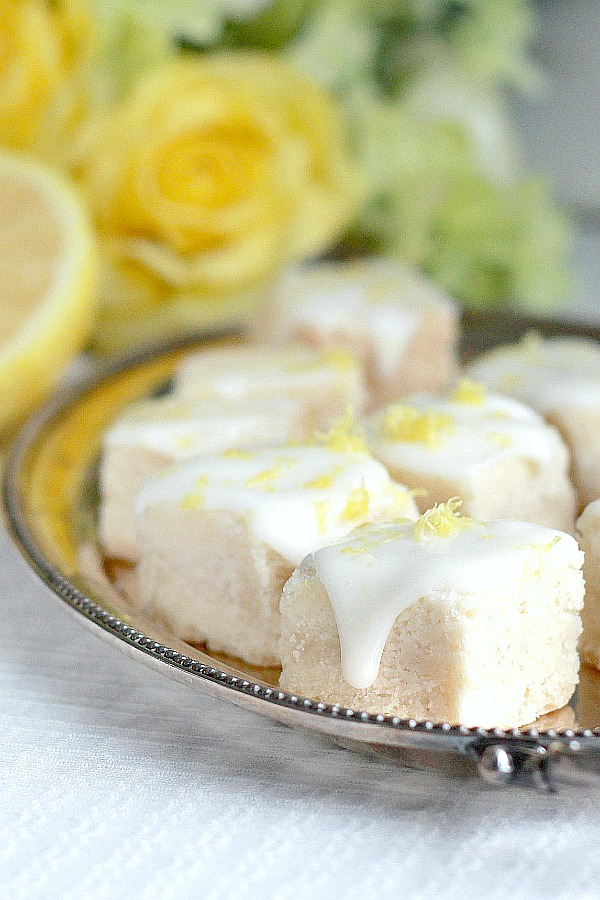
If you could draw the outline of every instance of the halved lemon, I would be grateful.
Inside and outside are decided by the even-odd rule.
[[[81,347],[90,329],[94,314],[97,265],[93,231],[81,199],[67,180],[50,170],[26,158],[0,153],[0,432],[5,430],[32,409],[54,386],[66,364]]]

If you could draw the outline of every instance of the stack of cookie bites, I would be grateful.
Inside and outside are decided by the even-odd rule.
[[[105,435],[101,475],[100,535],[105,554],[137,565],[140,605],[181,638],[257,666],[281,666],[282,689],[330,703],[403,717],[486,727],[516,728],[567,704],[576,684],[583,598],[582,555],[573,536],[577,511],[594,491],[570,428],[543,404],[499,386],[481,360],[461,379],[457,355],[458,311],[454,304],[407,266],[377,259],[317,264],[285,272],[273,286],[250,344],[198,352],[183,360],[175,374],[173,393],[126,411]]]
[[[277,350],[260,350],[249,346],[207,350],[187,357],[177,369],[173,395],[141,403],[127,410],[104,436],[100,478],[101,495],[100,536],[104,550],[109,556],[137,562],[139,554],[135,532],[134,499],[143,481],[169,464],[203,454],[287,444],[307,440],[317,427],[324,425],[350,407],[360,410],[364,407],[366,396],[361,368],[347,351],[314,351],[300,347]]]
[[[586,585],[585,602],[582,614],[583,632],[580,644],[581,658],[586,663],[600,669],[600,343],[589,338],[567,336],[545,339],[533,332],[515,344],[500,347],[482,356],[469,367],[469,372],[493,388],[526,402],[559,430],[571,454],[571,476],[577,495],[578,508],[582,513],[577,523],[577,533],[585,557],[584,572]]]

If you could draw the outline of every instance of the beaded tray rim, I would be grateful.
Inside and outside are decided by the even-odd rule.
[[[600,729],[490,729],[408,719],[356,710],[290,694],[252,677],[176,640],[164,642],[148,633],[149,629],[129,623],[113,613],[87,591],[80,590],[70,574],[62,570],[41,548],[27,512],[28,486],[23,484],[23,475],[28,457],[46,431],[71,407],[84,403],[90,393],[110,379],[115,380],[148,362],[180,351],[242,336],[239,328],[203,332],[160,344],[108,363],[97,372],[58,392],[26,422],[14,440],[6,461],[2,487],[2,502],[7,526],[21,554],[55,597],[67,604],[77,617],[120,649],[171,677],[222,698],[293,725],[301,725],[357,746],[452,752],[477,763],[485,749],[499,742],[530,754],[549,751],[573,755],[590,753],[600,761]],[[464,352],[468,355],[475,351],[512,338],[531,327],[549,335],[572,334],[600,339],[600,330],[586,325],[520,316],[468,313],[463,316]]]

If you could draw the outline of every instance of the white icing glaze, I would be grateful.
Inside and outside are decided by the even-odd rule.
[[[556,407],[579,405],[599,407],[600,403],[600,344],[590,339],[569,337],[546,339],[530,337],[516,344],[503,346],[475,360],[467,369],[469,376],[485,383],[492,389],[509,395],[528,403],[542,413],[546,413]]]
[[[270,449],[239,456],[208,455],[185,462],[164,471],[144,484],[136,500],[136,514],[140,517],[149,506],[166,501],[180,503],[183,508],[222,509],[231,510],[249,518],[255,535],[296,566],[310,550],[341,538],[353,527],[383,509],[389,509],[389,518],[404,515],[413,508],[409,494],[391,480],[385,468],[365,453],[338,453],[324,447],[303,446],[292,449]]]
[[[562,449],[562,440],[556,431],[545,423],[541,416],[528,407],[513,399],[496,395],[488,395],[481,404],[457,402],[431,394],[419,394],[403,398],[398,405],[411,407],[422,413],[439,414],[452,420],[449,427],[438,431],[438,443],[431,445],[417,441],[391,439],[383,433],[382,427],[386,414],[395,404],[387,406],[369,418],[366,423],[367,442],[374,455],[390,468],[405,468],[426,474],[450,477],[475,477],[482,467],[492,464],[500,458],[508,456],[524,457],[541,466],[549,465],[558,448]]]
[[[442,593],[483,593],[491,586],[497,591],[513,585],[519,574],[537,569],[546,553],[558,554],[566,565],[579,566],[579,548],[571,536],[544,527],[522,522],[496,521],[492,523],[476,523],[447,537],[434,535],[416,539],[413,524],[371,524],[356,529],[342,541],[309,554],[304,567],[313,568],[326,590],[334,612],[340,639],[343,678],[356,689],[368,688],[376,680],[386,640],[398,616],[421,598]]]
[[[376,366],[378,375],[383,378],[390,377],[394,373],[407,350],[411,340],[423,317],[423,312],[408,308],[402,308],[389,302],[381,303],[371,303],[366,310],[365,323],[366,327],[371,333],[374,339],[374,347],[376,354]]]
[[[359,364],[349,353],[335,354],[302,347],[288,347],[281,349],[270,349],[259,347],[241,347],[201,351],[186,357],[180,364],[175,375],[175,392],[180,397],[217,397],[234,400],[251,397],[272,396],[310,396],[322,390],[330,391],[337,384],[349,386],[357,392],[358,401],[362,403],[362,379]]]
[[[329,263],[296,267],[283,275],[274,289],[278,310],[277,340],[286,340],[302,329],[315,329],[331,343],[337,341],[361,342],[365,335],[371,338],[379,376],[385,378],[395,371],[425,313],[434,306],[441,307],[454,315],[454,305],[433,285],[405,264],[388,260],[372,258],[343,264]]]
[[[284,444],[299,436],[301,409],[300,403],[291,399],[260,398],[233,401],[214,399],[187,401],[172,397],[144,402],[128,410],[104,436],[105,448],[120,446],[135,446],[164,454],[175,460],[205,453],[219,452],[231,448]]]

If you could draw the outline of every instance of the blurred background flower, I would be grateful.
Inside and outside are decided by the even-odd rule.
[[[18,151],[44,153],[45,145],[58,122],[65,123],[65,130],[71,128],[78,115],[83,93],[83,75],[92,53],[94,20],[90,8],[80,0],[57,0],[51,3],[40,0],[0,0],[0,141],[3,146]]]
[[[184,320],[183,309],[198,325],[198,312],[228,315],[244,312],[248,298],[285,264],[314,255],[333,243],[355,215],[361,195],[361,179],[345,149],[343,127],[327,94],[284,62],[265,54],[235,52],[206,54],[177,60],[142,77],[126,100],[114,110],[92,155],[85,179],[105,253],[104,311],[109,313],[107,325],[121,318],[120,343],[139,331],[135,311],[143,313],[145,338],[164,332],[164,310],[179,309],[177,327],[195,324]],[[99,330],[98,344],[113,349],[112,329]]]
[[[464,304],[480,307],[509,305],[540,311],[563,300],[569,284],[569,228],[543,177],[523,175],[507,104],[508,92],[538,92],[542,80],[529,58],[535,27],[533,8],[527,0],[101,0],[0,0],[0,145],[46,159],[76,178],[94,217],[104,265],[94,346],[106,353],[160,336],[249,315],[274,274],[292,261],[332,253],[343,256],[372,251],[410,261]]]

